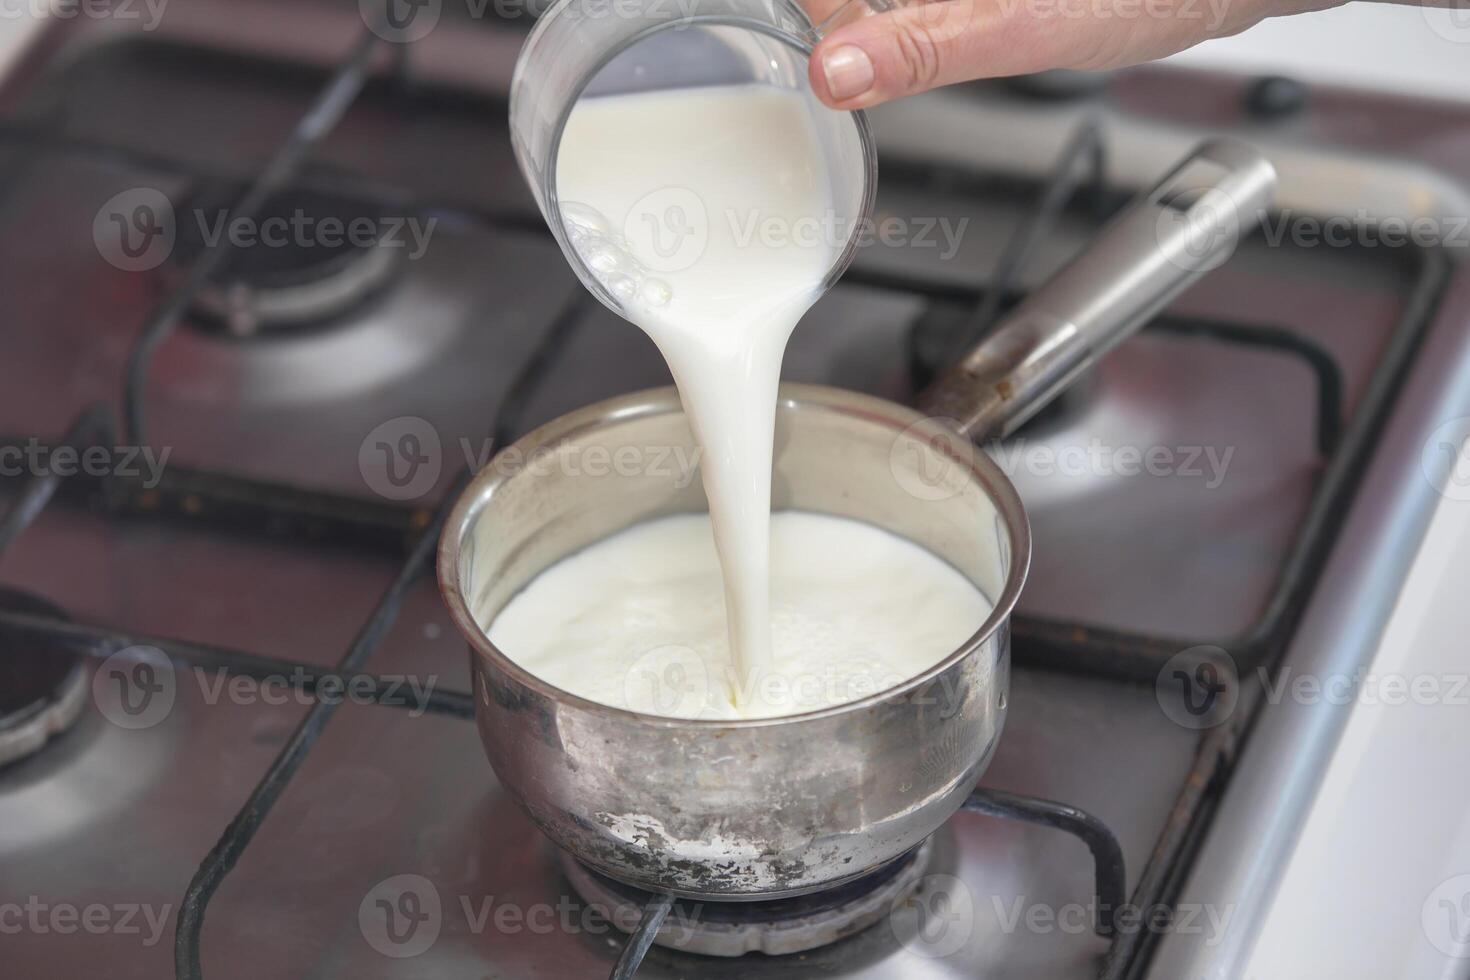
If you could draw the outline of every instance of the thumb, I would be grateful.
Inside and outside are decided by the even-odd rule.
[[[1092,70],[1124,66],[1174,53],[1210,37],[1238,33],[1271,14],[1329,4],[1334,0],[1210,0],[1210,19],[1190,0],[1139,3],[1099,0],[895,0],[906,5],[890,12],[862,17],[833,31],[816,46],[809,64],[809,82],[820,99],[833,109],[854,110],[957,82],[1061,68]]]
[[[981,72],[972,66],[985,54],[981,51],[978,3],[985,0],[919,0],[897,10],[861,18],[829,34],[817,46],[809,63],[809,79],[815,93],[829,106],[840,109],[856,109],[975,77]]]

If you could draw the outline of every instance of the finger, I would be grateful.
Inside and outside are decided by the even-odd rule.
[[[857,20],[831,33],[817,45],[809,66],[809,80],[821,100],[837,109],[858,109],[955,82],[1036,72],[1053,68],[1096,68],[1113,67],[1182,49],[1201,37],[1188,37],[1192,30],[1204,35],[1204,30],[1168,17],[1127,21],[1083,16],[1089,5],[1028,3],[1023,0],[936,0]]]
[[[860,108],[964,79],[971,66],[985,55],[984,24],[977,31],[976,21],[984,21],[987,10],[980,9],[976,0],[937,0],[927,3],[918,3],[887,13],[864,17],[831,33],[818,44],[811,59],[809,73],[813,89],[824,102],[838,109]]]

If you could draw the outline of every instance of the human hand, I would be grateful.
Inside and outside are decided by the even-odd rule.
[[[1238,33],[1267,17],[1335,6],[1341,0],[910,0],[888,13],[868,13],[859,0],[847,9],[867,14],[849,19],[845,10],[815,49],[809,68],[811,87],[832,108],[857,109],[961,81],[1031,73],[1058,68],[1101,70],[1122,67],[1170,55],[1208,39]],[[843,0],[801,0],[814,23],[820,24],[843,9]]]

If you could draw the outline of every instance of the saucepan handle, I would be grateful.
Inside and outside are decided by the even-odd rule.
[[[1203,143],[1159,183],[1136,198],[1108,224],[1093,243],[1009,314],[992,333],[920,397],[920,409],[930,416],[949,420],[976,441],[1004,437],[1025,422],[1102,356],[1144,324],[1186,288],[1228,259],[1241,239],[1254,229],[1271,204],[1276,181],[1274,167],[1256,150],[1237,141],[1220,139]]]

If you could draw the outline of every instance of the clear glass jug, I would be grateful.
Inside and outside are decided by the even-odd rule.
[[[578,99],[672,88],[756,83],[802,92],[816,104],[807,81],[807,61],[818,33],[803,10],[790,0],[557,0],[542,16],[525,43],[516,67],[510,96],[510,125],[517,161],[565,257],[587,288],[612,310],[626,316],[622,304],[589,269],[571,243],[557,190],[557,151],[568,119]],[[876,179],[876,154],[867,118],[860,112],[814,112],[818,138],[835,193],[835,224],[846,236],[822,288],[833,284],[851,261],[864,225],[871,215]]]

